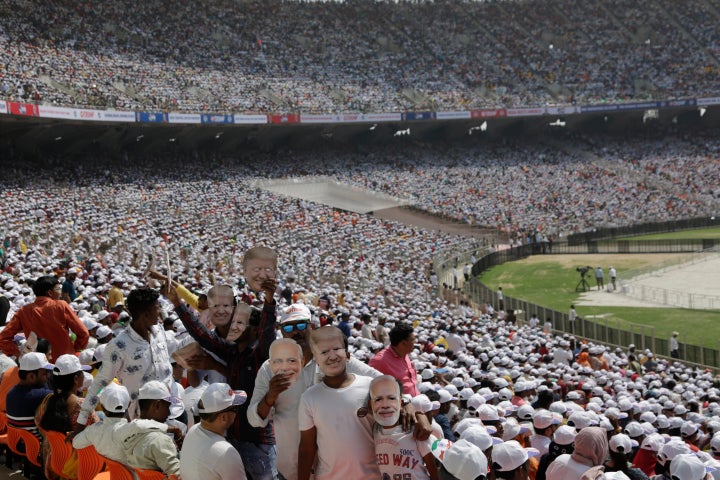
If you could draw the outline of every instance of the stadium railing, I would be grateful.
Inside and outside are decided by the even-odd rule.
[[[584,339],[612,347],[626,348],[630,344],[635,344],[639,350],[650,349],[655,355],[670,358],[669,343],[668,339],[657,337],[653,326],[635,324],[607,319],[595,319],[581,318],[577,319],[573,328],[566,313],[520,299],[510,297],[504,294],[504,305],[506,310],[511,309],[522,314],[518,318],[525,322],[533,313],[539,318],[541,325],[547,320],[551,322],[553,331],[557,334],[571,333],[577,338]],[[665,240],[640,242],[620,241],[589,242],[578,245],[571,245],[566,242],[555,242],[551,250],[546,246],[544,253],[561,254],[615,253],[665,253],[698,252],[703,250],[704,240]],[[493,266],[543,253],[542,245],[524,245],[503,250],[485,254],[473,265],[471,279],[462,286],[465,295],[476,309],[487,303],[498,305],[497,292],[476,279],[479,274]],[[720,367],[720,350],[680,342],[680,358],[684,363],[717,371]],[[454,263],[454,258],[435,262],[439,266],[447,266]]]

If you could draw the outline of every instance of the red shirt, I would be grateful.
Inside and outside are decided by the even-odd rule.
[[[391,375],[400,381],[403,386],[403,393],[408,394],[414,397],[419,395],[417,384],[417,374],[410,361],[408,356],[400,357],[391,346],[389,346],[379,352],[370,360],[369,365],[384,374]]]
[[[44,338],[48,340],[52,349],[48,358],[51,363],[62,354],[72,354],[85,348],[89,339],[89,332],[66,301],[56,300],[46,296],[36,297],[35,303],[26,305],[18,310],[0,334],[0,350],[8,356],[19,354],[18,348],[14,341],[14,335],[22,331],[27,338],[31,332],[35,332],[38,338]],[[75,342],[71,343],[68,329],[76,334]]]

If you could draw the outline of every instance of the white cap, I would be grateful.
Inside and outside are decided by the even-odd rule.
[[[526,433],[530,430],[525,425],[521,425],[515,418],[509,417],[503,425],[503,432],[502,439],[505,441],[514,439],[517,436],[524,433]]]
[[[675,439],[668,442],[661,447],[656,459],[661,465],[665,465],[668,460],[672,462],[675,457],[682,454],[687,454],[691,453],[689,446],[683,441],[679,439]]]
[[[498,398],[501,400],[511,400],[513,396],[513,392],[509,389],[507,388],[503,388],[498,391]]]
[[[576,411],[571,414],[568,418],[567,424],[576,428],[578,431],[597,423],[598,422],[593,422],[593,418],[591,417],[591,413],[586,412],[582,411]]]
[[[710,444],[710,448],[711,452],[715,455],[720,455],[720,433],[716,433],[712,438]]]
[[[447,390],[443,389],[441,389],[437,392],[439,396],[439,401],[441,404],[450,402],[454,400],[457,400],[457,398],[450,394]]]
[[[535,410],[530,403],[526,403],[518,408],[516,415],[521,420],[532,420]]]
[[[510,440],[494,447],[492,453],[493,469],[497,471],[512,471],[518,468],[526,462],[530,456],[537,456],[539,452],[534,449],[525,449],[516,440]]]
[[[561,425],[553,434],[553,442],[559,445],[569,445],[573,443],[577,433],[576,429],[566,425]]]
[[[645,434],[644,430],[639,422],[629,422],[625,427],[624,431],[629,437],[634,438],[641,436]]]
[[[698,432],[699,428],[700,427],[696,424],[692,422],[687,422],[687,421],[682,424],[680,431],[681,429],[681,436],[684,437],[689,437],[693,435]]]
[[[470,388],[466,387],[459,391],[458,395],[461,400],[467,400],[474,395],[474,391]]]
[[[486,429],[480,425],[472,425],[463,431],[459,438],[466,440],[475,445],[484,451],[493,446],[503,442],[501,439],[490,435]]]
[[[475,480],[480,474],[485,475],[488,469],[486,456],[480,448],[464,439],[461,439],[456,442],[451,444],[443,453],[441,461],[446,471],[459,480]]]
[[[280,323],[282,323],[304,320],[309,322],[312,317],[311,313],[308,307],[304,304],[300,303],[296,303],[287,307],[282,310]]]
[[[641,445],[641,449],[649,450],[657,453],[665,443],[664,438],[661,434],[656,433],[646,436]]]
[[[91,330],[94,328],[98,327],[100,324],[91,317],[87,316],[82,319],[82,323],[83,323],[87,330]]]
[[[496,421],[500,419],[497,408],[495,406],[488,404],[483,404],[478,407],[476,413],[477,417],[484,421]]]
[[[102,325],[97,329],[96,333],[96,337],[99,339],[103,339],[112,334],[113,333],[111,328],[105,325]]]
[[[105,409],[111,412],[123,412],[127,410],[130,402],[130,396],[126,387],[115,383],[111,381],[98,395],[100,402]]]
[[[202,409],[198,404],[198,411],[201,413],[214,413],[222,411],[234,406],[242,405],[247,399],[247,394],[243,391],[238,391],[232,390],[228,384],[224,383],[213,383],[203,393],[200,400],[202,403]]]
[[[163,383],[154,379],[153,381],[148,382],[141,386],[139,391],[138,400],[148,399],[155,400],[163,400],[172,404],[181,403],[180,399],[172,396],[168,387]]]
[[[53,364],[49,363],[45,354],[37,352],[30,352],[23,355],[20,359],[19,366],[19,370],[26,371],[35,371],[41,369],[51,370],[54,366]]]
[[[694,454],[678,454],[672,461],[670,467],[670,473],[672,477],[684,480],[705,480],[707,471],[703,462]]]
[[[64,354],[56,359],[53,370],[54,375],[61,376],[73,374],[82,371],[87,371],[92,368],[88,365],[82,365],[77,356],[70,354]]]
[[[467,401],[467,408],[472,412],[476,412],[480,406],[484,405],[486,401],[484,397],[478,394],[472,394]],[[461,391],[461,395],[462,394],[465,390]]]
[[[432,403],[426,395],[420,394],[412,399],[411,403],[417,412],[424,413],[429,413],[432,409]]]
[[[94,354],[95,350],[93,348],[89,348],[82,351],[79,355],[79,360],[82,365],[91,365],[95,363]]]
[[[622,453],[626,455],[632,451],[633,447],[638,446],[638,442],[632,439],[625,434],[620,433],[615,435],[610,438],[609,443],[609,448],[614,452],[618,453]]]
[[[552,425],[558,425],[560,421],[553,413],[547,410],[542,409],[536,410],[533,416],[533,426],[536,428],[543,429],[547,428]]]

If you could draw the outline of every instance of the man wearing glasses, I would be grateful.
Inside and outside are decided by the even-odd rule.
[[[276,439],[277,459],[277,468],[282,477],[287,480],[297,480],[298,450],[300,435],[298,419],[298,409],[301,395],[311,386],[321,381],[322,374],[314,360],[309,341],[311,329],[311,312],[306,305],[299,303],[285,308],[281,314],[280,329],[283,339],[298,344],[293,348],[298,348],[297,352],[302,370],[296,375],[291,374],[285,369],[276,370],[271,363],[273,357],[261,367],[257,375],[254,392],[248,410],[248,419],[251,425],[258,427],[268,427],[271,411]],[[353,357],[347,360],[347,372],[365,376],[375,377],[381,374]],[[274,352],[277,347],[274,342],[272,348]]]
[[[276,279],[265,277],[259,285],[264,293],[263,309],[246,315],[243,311],[250,307],[241,302],[235,306],[229,334],[236,330],[237,335],[230,335],[226,338],[221,338],[209,331],[181,301],[173,285],[168,285],[165,294],[175,307],[175,311],[190,335],[206,350],[213,353],[226,362],[226,368],[213,360],[208,360],[208,364],[197,368],[215,368],[227,378],[227,382],[233,389],[242,390],[252,395],[258,369],[269,357],[269,347],[275,338],[276,306],[274,295],[276,288]],[[249,480],[273,480],[277,478],[277,471],[275,467],[275,441],[271,425],[261,428],[252,428],[248,421],[246,404],[241,406],[232,426],[228,431],[228,441],[240,452]]]

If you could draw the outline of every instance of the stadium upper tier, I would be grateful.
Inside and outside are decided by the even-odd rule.
[[[720,0],[604,0],[600,1],[558,0],[515,2],[375,2],[360,0],[337,3],[300,3],[275,0],[221,0],[200,4],[189,2],[112,0],[35,2],[24,0],[0,0],[0,96],[6,99],[46,102],[54,104],[121,109],[165,109],[173,111],[326,113],[443,110],[675,98],[720,94],[717,79],[720,74]]]
[[[720,141],[715,133],[684,138],[676,135],[660,135],[656,138],[613,139],[605,136],[568,139],[559,147],[531,142],[506,142],[476,146],[414,145],[405,143],[350,151],[331,148],[244,154],[183,153],[175,151],[135,159],[136,164],[94,153],[82,160],[75,155],[53,156],[52,168],[35,168],[11,157],[4,157],[7,172],[0,184],[9,201],[0,205],[0,218],[6,218],[6,229],[21,230],[39,209],[55,221],[68,222],[68,204],[54,199],[83,195],[104,208],[117,184],[133,183],[153,191],[152,185],[173,182],[182,190],[182,181],[215,182],[211,188],[203,183],[200,200],[216,190],[225,192],[226,202],[217,207],[193,207],[198,200],[186,204],[187,193],[179,196],[168,190],[147,206],[147,201],[134,197],[129,201],[141,203],[143,208],[112,203],[110,209],[129,213],[132,218],[149,219],[151,211],[164,212],[163,221],[169,226],[189,223],[183,215],[193,211],[193,221],[206,222],[210,210],[232,230],[237,225],[230,215],[266,212],[285,212],[283,205],[264,205],[264,197],[285,198],[274,193],[245,193],[245,189],[255,191],[256,180],[318,176],[394,196],[419,209],[457,221],[501,230],[514,239],[539,229],[556,240],[570,234],[603,228],[717,215],[720,211]],[[73,210],[72,223],[95,232],[91,210]],[[58,171],[79,184],[57,185]],[[303,220],[309,226],[316,224],[311,215]],[[87,190],[96,184],[101,190]],[[167,226],[156,224],[159,231]]]

